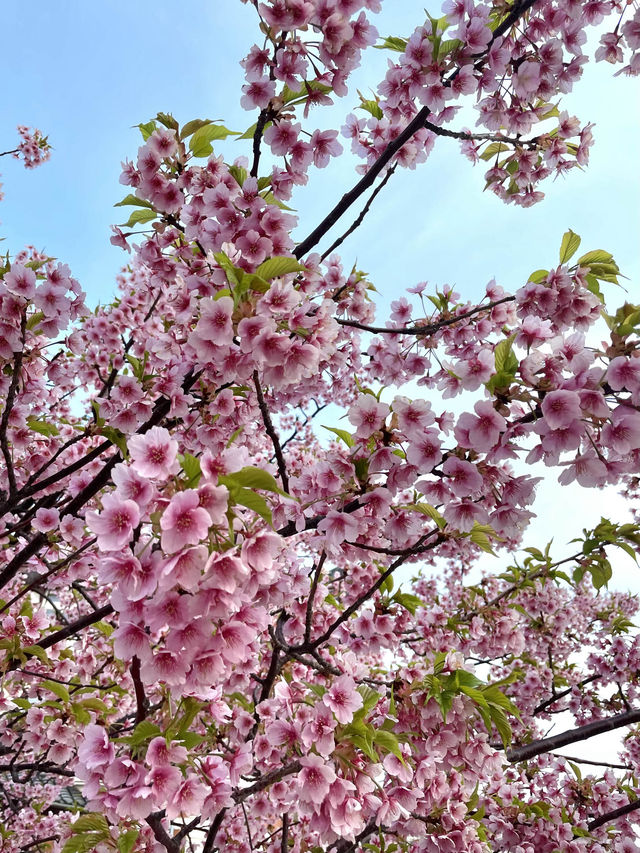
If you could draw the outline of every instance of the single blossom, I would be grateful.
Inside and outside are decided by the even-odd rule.
[[[95,511],[88,511],[85,516],[90,530],[96,534],[99,548],[106,551],[114,551],[120,549],[129,542],[140,517],[138,505],[132,500],[122,499],[116,494],[107,494],[102,499],[102,511],[99,513]]]
[[[127,443],[131,458],[132,468],[142,476],[151,479],[165,480],[171,475],[177,473],[178,469],[177,458],[178,442],[172,439],[167,429],[155,426],[144,434],[131,436]]]
[[[162,548],[168,553],[172,554],[188,545],[195,545],[207,536],[211,523],[211,517],[207,511],[200,506],[198,491],[192,489],[187,489],[174,495],[169,505],[160,519],[160,526],[163,532],[161,540]]]

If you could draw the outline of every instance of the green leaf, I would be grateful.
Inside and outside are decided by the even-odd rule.
[[[88,709],[96,711],[100,713],[104,714],[108,713],[110,709],[103,701],[96,697],[89,697],[89,698],[82,700],[80,704],[84,707]]]
[[[144,208],[140,209],[134,210],[123,227],[132,227],[138,224],[143,224],[157,218],[157,211]]]
[[[179,130],[179,125],[177,121],[173,115],[162,112],[158,112],[156,118],[159,122],[169,129],[177,131]]]
[[[32,431],[43,435],[47,437],[50,437],[59,435],[59,431],[55,425],[51,424],[44,420],[41,420],[30,415],[27,419],[27,424]]]
[[[49,659],[45,650],[41,646],[37,645],[30,645],[24,646],[21,650],[21,652],[31,657],[35,657],[43,663],[49,663]]]
[[[261,293],[266,293],[270,288],[270,283],[260,276],[256,274],[245,274],[243,278],[243,285],[246,285],[248,289]]]
[[[238,185],[242,187],[248,175],[247,171],[244,167],[233,165],[228,167],[228,171],[234,178],[238,184]]]
[[[528,278],[528,282],[536,283],[540,283],[546,280],[547,276],[549,275],[549,271],[544,269],[540,269],[533,272]]]
[[[206,740],[205,737],[194,732],[188,731],[178,735],[176,739],[180,741],[188,750],[192,750]]]
[[[245,132],[238,136],[238,140],[245,140],[253,138],[257,127],[257,123],[253,123]],[[273,124],[269,121],[264,125],[263,132]]]
[[[144,720],[137,724],[132,733],[127,738],[128,743],[132,746],[139,746],[144,744],[153,738],[162,734],[161,728],[147,720]]]
[[[261,196],[266,203],[269,204],[274,205],[283,210],[288,211],[293,211],[296,209],[287,205],[275,196],[271,190],[267,192],[262,194]]]
[[[189,144],[189,148],[194,157],[207,157],[213,153],[213,147],[211,143],[218,140],[223,139],[230,135],[238,135],[237,132],[232,131],[222,125],[210,123],[203,126],[196,130],[191,137]]]
[[[495,348],[494,353],[496,372],[502,372],[514,375],[519,366],[519,362],[513,351],[512,343],[516,335],[511,335],[506,339],[498,343]]]
[[[504,151],[511,150],[508,144],[501,142],[493,142],[486,146],[480,155],[480,159],[488,161],[496,155]]]
[[[91,716],[87,708],[85,708],[83,703],[73,702],[71,704],[71,712],[76,721],[77,722],[82,725],[87,725],[91,724]]]
[[[402,53],[404,52],[408,43],[408,40],[400,37],[387,36],[389,37],[384,38],[381,44],[374,45],[378,49],[387,49]]]
[[[236,286],[239,285],[243,271],[235,267],[227,255],[223,251],[214,253],[214,258],[218,264],[224,271],[228,280],[231,284]]]
[[[567,262],[576,252],[581,242],[581,238],[570,229],[563,235],[559,255],[560,263],[563,264]]]
[[[359,90],[358,95],[360,96],[361,102],[358,108],[363,109],[377,119],[383,119],[383,112],[377,101],[373,99],[366,99]]]
[[[310,91],[315,91],[327,95],[332,92],[332,87],[314,80],[309,81],[304,81],[300,90],[295,91],[290,89],[285,85],[280,97],[284,104],[290,104],[294,102],[299,103],[303,103],[308,99]]]
[[[429,517],[436,522],[437,526],[443,530],[447,523],[443,516],[439,512],[436,508],[429,504],[424,502],[418,502],[418,503],[407,505],[406,508],[415,510]]]
[[[407,593],[397,591],[393,597],[392,601],[394,601],[406,609],[413,615],[415,615],[417,608],[425,606],[423,601],[417,596]]]
[[[272,525],[272,514],[268,505],[262,496],[255,492],[245,488],[234,489],[229,493],[234,502],[243,506],[253,511],[264,519],[270,525]]]
[[[394,754],[399,759],[404,762],[404,758],[401,750],[397,736],[391,732],[380,729],[374,730],[373,741],[374,743],[382,752]]]
[[[593,250],[582,255],[576,262],[578,266],[589,266],[593,263],[609,263],[614,262],[612,254],[604,250]]]
[[[327,426],[322,424],[322,428],[323,428],[333,433],[339,437],[347,446],[347,447],[351,448],[355,445],[355,441],[349,432],[345,430]]]
[[[37,311],[32,314],[29,317],[26,324],[26,329],[30,331],[36,327],[44,318],[44,312],[40,311]]]
[[[453,53],[460,48],[463,44],[462,40],[456,39],[449,39],[441,42],[438,49],[438,59],[440,60],[448,54]]]
[[[475,521],[474,526],[469,534],[469,539],[484,551],[496,555],[492,548],[489,539],[490,536],[498,541],[505,541],[500,537],[499,537],[489,525],[482,525]]]
[[[202,473],[200,461],[198,458],[189,453],[184,454],[179,456],[180,467],[187,477],[187,486],[190,488],[196,487],[200,480]]]
[[[152,203],[144,199],[139,198],[135,195],[129,194],[123,199],[119,202],[113,205],[116,207],[123,206],[134,206],[143,207],[147,208],[154,209]]]
[[[213,120],[207,119],[195,119],[188,122],[184,125],[180,134],[180,139],[185,140],[195,132],[201,128],[214,123]]]
[[[109,827],[106,819],[103,814],[95,813],[88,813],[80,816],[71,827],[72,831],[79,833],[90,832],[102,833],[109,834]]]
[[[65,686],[57,682],[46,679],[41,682],[40,686],[48,690],[54,694],[60,699],[65,702],[69,701],[69,692]]]
[[[139,830],[134,828],[126,830],[121,834],[117,840],[117,845],[119,853],[132,853],[139,835]]]
[[[81,815],[70,828],[72,833],[71,837],[67,839],[60,853],[91,853],[101,842],[111,838],[109,827],[105,817],[100,814],[90,813]]]
[[[144,124],[134,125],[139,128],[141,132],[144,141],[147,141],[151,135],[157,128],[156,121],[152,120]]]
[[[128,458],[128,452],[125,434],[118,429],[110,426],[103,426],[100,431],[102,435],[119,448],[124,458]]]
[[[295,258],[286,256],[278,256],[269,259],[260,264],[256,270],[256,274],[264,279],[269,280],[291,273],[302,271],[306,268]]]
[[[497,731],[505,748],[508,748],[512,739],[512,732],[511,727],[504,712],[499,708],[492,705],[491,708],[491,720]]]
[[[238,487],[244,487],[252,489],[258,489],[275,492],[281,494],[287,494],[282,491],[274,477],[269,473],[260,468],[254,467],[245,467],[239,471],[228,475],[219,476],[218,481],[231,489]]]
[[[485,698],[490,705],[499,707],[516,717],[520,718],[520,713],[516,705],[494,684],[488,684],[483,689],[483,694]]]

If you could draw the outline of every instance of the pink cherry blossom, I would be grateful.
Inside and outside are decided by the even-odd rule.
[[[135,435],[128,439],[128,447],[131,457],[133,469],[142,476],[151,479],[166,479],[171,475],[177,473],[178,468],[177,461],[178,443],[170,437],[169,431],[161,427],[152,427],[148,432],[142,435]]]
[[[322,700],[331,710],[334,714],[339,723],[345,724],[350,723],[353,718],[353,714],[363,705],[363,699],[356,689],[355,683],[351,677],[346,674],[334,680],[329,690],[323,695]]]
[[[118,550],[130,541],[133,531],[139,521],[139,510],[137,504],[132,500],[123,500],[115,494],[107,494],[102,499],[102,512],[89,511],[86,515],[87,523],[91,531],[97,535],[99,547],[106,551]]]
[[[200,506],[198,492],[193,489],[187,489],[174,495],[160,520],[160,526],[163,532],[161,541],[163,549],[168,553],[172,554],[188,545],[195,545],[207,536],[211,523],[211,518],[208,512]]]
[[[349,409],[349,420],[356,428],[355,436],[364,439],[369,438],[373,433],[381,428],[384,424],[384,420],[387,416],[389,412],[389,407],[387,404],[377,401],[375,397],[367,394],[363,394],[358,397],[356,404]]]
[[[337,778],[333,767],[319,756],[311,754],[299,760],[302,768],[299,774],[299,796],[303,801],[312,803],[317,805],[321,804],[329,792],[330,786]]]

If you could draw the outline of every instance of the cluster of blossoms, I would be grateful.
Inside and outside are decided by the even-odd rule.
[[[22,140],[15,149],[0,153],[0,156],[11,154],[17,159],[21,159],[26,169],[34,168],[49,160],[51,147],[48,142],[47,137],[43,136],[42,132],[37,129],[31,130],[28,126],[19,125],[17,129]],[[0,202],[3,197],[0,184]]]
[[[575,258],[580,238],[564,234],[558,267],[536,272],[513,294],[490,282],[480,303],[464,303],[450,287],[429,294],[423,282],[392,303],[388,324],[377,327],[366,274],[344,268],[338,255],[311,253],[336,218],[296,245],[291,235],[297,220],[285,203],[312,165],[321,168],[340,151],[336,130],[314,130],[306,141],[295,112],[344,93],[346,79],[375,34],[362,9],[376,10],[373,0],[277,0],[257,4],[266,46],[250,50],[242,105],[259,111],[251,142],[253,160],[228,163],[210,144],[232,134],[216,122],[196,120],[182,127],[166,113],[141,127],[144,143],[122,174],[132,215],[111,239],[134,254],[113,302],[88,313],[81,289],[66,267],[31,251],[0,268],[0,449],[3,465],[0,486],[0,833],[9,853],[37,847],[48,852],[178,853],[186,843],[226,851],[328,848],[347,853],[363,843],[379,853],[396,843],[407,853],[486,853],[496,847],[518,853],[634,851],[639,786],[639,644],[631,629],[639,605],[634,597],[606,591],[612,551],[638,552],[640,528],[604,520],[563,559],[531,546],[513,560],[534,511],[538,461],[585,488],[622,483],[633,491],[640,460],[640,307],[626,304],[613,315],[604,314],[601,287],[618,279],[613,256],[600,249]],[[402,57],[391,67],[366,124],[351,117],[346,125],[373,178],[391,161],[413,168],[456,112],[447,101],[476,91],[490,131],[526,134],[579,75],[583,29],[613,10],[611,3],[447,4],[445,19],[430,19],[408,40],[390,40]],[[559,131],[514,148],[507,196],[524,200],[579,126],[561,113]],[[554,750],[618,727],[628,729],[617,764],[585,776]],[[472,583],[468,575],[481,553],[498,551],[501,571]],[[322,438],[312,422],[331,403],[346,417]],[[604,315],[611,338],[596,348],[587,336]],[[615,31],[635,51],[633,9]],[[283,161],[260,176],[262,145]],[[411,587],[398,585],[398,569],[421,566]],[[557,713],[572,721],[560,737],[547,732]],[[138,246],[127,229],[147,224]],[[463,137],[467,154],[479,140]]]

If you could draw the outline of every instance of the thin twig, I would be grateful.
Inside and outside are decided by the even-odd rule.
[[[507,296],[493,302],[478,306],[468,311],[450,318],[430,324],[417,326],[399,327],[383,327],[366,325],[355,321],[337,318],[337,324],[352,327],[375,334],[396,334],[422,336],[430,336],[441,329],[455,324],[460,321],[482,312],[491,310],[495,306],[505,303],[515,301],[515,296]]]
[[[289,490],[289,484],[285,461],[280,444],[279,438],[274,428],[268,408],[263,395],[258,371],[254,369],[253,376],[253,380],[256,392],[258,403],[266,431],[272,443],[283,488],[287,493]]]
[[[369,198],[358,217],[354,221],[350,227],[339,237],[333,243],[321,256],[321,261],[323,261],[344,242],[344,240],[354,232],[361,224],[369,210],[374,200],[387,183],[397,168],[397,163],[394,163],[388,170],[384,178],[375,189]]]

